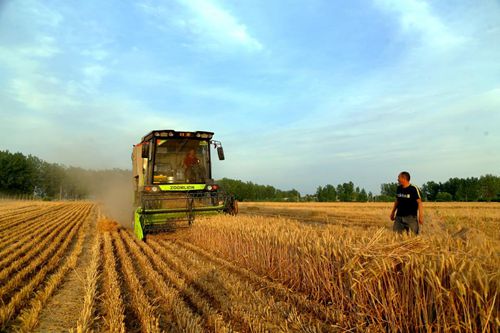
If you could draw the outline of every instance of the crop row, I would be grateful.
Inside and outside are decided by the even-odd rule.
[[[267,276],[269,280],[279,284],[323,306],[313,312],[327,314],[323,318],[345,330],[409,331],[430,329],[435,330],[496,331],[500,323],[500,271],[499,244],[493,239],[484,238],[467,240],[444,233],[429,234],[416,237],[396,235],[382,228],[374,231],[348,228],[333,224],[307,225],[289,219],[252,216],[241,216],[234,218],[222,216],[198,221],[183,237],[185,241],[179,243],[188,249],[195,249],[207,257],[216,255],[259,276]],[[306,302],[302,309],[311,308]],[[162,242],[163,247],[172,247]]]
[[[57,203],[51,203],[51,204],[39,206],[36,206],[36,209],[30,209],[21,213],[17,214],[17,212],[12,216],[7,216],[3,218],[0,222],[0,235],[3,236],[6,234],[10,234],[12,231],[26,226],[33,222],[39,221],[37,220],[42,217],[48,212],[55,210],[60,210],[66,208],[65,204]]]
[[[2,302],[0,308],[0,329],[5,330],[11,330],[14,325],[18,331],[30,331],[37,325],[39,315],[47,301],[62,282],[69,271],[76,266],[77,261],[82,250],[82,244],[90,223],[89,219],[94,208],[94,204],[86,203],[65,203],[63,209],[56,209],[59,215],[49,214],[42,216],[31,222],[41,226],[43,233],[36,233],[30,242],[26,242],[15,250],[5,251],[8,255],[2,262],[0,295]],[[54,212],[53,206],[47,212]]]
[[[162,239],[161,237],[150,237],[147,242],[139,241],[127,230],[119,229],[114,231],[104,231],[98,237],[102,239],[101,255],[95,257],[103,260],[102,268],[99,273],[91,275],[97,276],[101,294],[80,321],[84,322],[91,312],[97,320],[92,324],[85,326],[90,330],[119,332],[130,331],[157,332],[162,331],[185,332],[224,332],[239,331],[243,332],[264,331],[329,331],[336,327],[324,320],[326,316],[318,303],[311,303],[304,297],[294,295],[285,288],[209,254],[203,249]],[[86,331],[80,324],[76,331]]]

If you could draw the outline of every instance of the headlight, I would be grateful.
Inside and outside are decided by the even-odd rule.
[[[212,190],[212,186],[210,185],[208,185],[207,188],[208,191],[211,191]]]

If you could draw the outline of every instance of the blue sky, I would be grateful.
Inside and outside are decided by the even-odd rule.
[[[459,1],[387,0],[332,1],[311,0],[305,1],[144,0],[128,1],[65,1],[3,0],[0,6],[0,148],[36,155],[48,161],[90,168],[129,168],[132,145],[151,129],[210,130],[223,142],[227,160],[215,163],[215,177],[228,177],[312,193],[318,185],[336,184],[351,180],[357,185],[377,193],[382,182],[395,181],[398,171],[409,170],[416,185],[431,180],[443,181],[451,177],[477,176],[488,173],[500,174],[500,2],[492,0]]]

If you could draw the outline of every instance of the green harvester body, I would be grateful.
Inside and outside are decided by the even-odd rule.
[[[215,147],[220,160],[224,160],[224,153],[220,142],[212,140],[213,132],[182,132],[171,130],[155,130],[144,136],[139,144],[134,145],[132,156],[134,183],[134,209],[133,216],[134,232],[138,239],[143,239],[149,233],[175,230],[183,222],[190,226],[197,215],[205,215],[225,213],[236,215],[238,209],[237,202],[233,196],[223,191],[212,179],[212,172],[211,147]]]

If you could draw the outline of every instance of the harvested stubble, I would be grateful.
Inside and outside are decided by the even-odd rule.
[[[75,331],[78,333],[88,333],[93,331],[93,325],[95,318],[95,305],[97,296],[97,287],[99,276],[100,258],[102,239],[101,234],[97,232],[91,254],[91,261],[86,273],[85,284],[85,293],[83,306]]]
[[[4,234],[12,234],[12,231],[20,228],[24,228],[32,223],[36,223],[39,219],[45,217],[46,214],[50,214],[59,210],[66,208],[63,204],[58,203],[58,204],[43,205],[35,210],[22,214],[16,214],[13,216],[8,217],[4,220],[1,221],[0,228],[0,235]],[[2,223],[7,221],[9,223]]]
[[[464,240],[444,232],[416,237],[395,235],[391,231],[380,229],[374,234],[373,230],[355,230],[330,224],[319,226],[308,226],[291,220],[241,216],[236,218],[222,217],[200,220],[186,235],[188,241],[232,262],[284,285],[299,293],[307,295],[313,300],[330,308],[334,323],[346,329],[394,330],[407,331],[424,330],[443,331],[448,330],[481,331],[495,331],[499,328],[500,320],[499,306],[500,270],[499,246],[497,241],[485,238],[479,243],[474,239]]]
[[[30,306],[23,311],[19,317],[19,323],[18,332],[31,332],[38,324],[38,319],[41,312],[48,299],[54,292],[58,286],[62,283],[63,279],[70,270],[75,268],[79,257],[82,251],[84,242],[90,223],[85,223],[79,228],[76,243],[67,256],[65,261],[61,264],[59,266],[55,273],[50,276],[42,289],[36,293],[35,297],[31,299]]]
[[[170,331],[203,332],[199,317],[195,314],[191,312],[189,308],[185,305],[179,297],[179,292],[170,285],[167,284],[165,280],[158,271],[157,272],[151,262],[152,260],[141,251],[141,246],[143,249],[147,246],[142,242],[138,245],[136,240],[126,231],[121,231],[120,235],[127,245],[134,257],[140,265],[148,282],[152,285],[156,293],[161,299],[160,307],[162,307],[166,316],[166,322]]]
[[[104,287],[103,300],[105,312],[104,319],[106,331],[124,333],[125,329],[124,318],[125,320],[123,298],[120,292],[121,288],[116,268],[116,260],[113,249],[112,240],[109,232],[103,233],[104,244],[103,248],[104,252],[104,268],[103,266],[104,274]]]
[[[148,241],[148,246],[143,243],[141,247],[145,253],[154,263],[164,278],[178,290],[180,298],[192,307],[195,312],[201,315],[205,327],[208,331],[223,332],[227,331],[228,329],[226,325],[222,320],[221,316],[217,313],[217,309],[213,308],[208,300],[206,299],[198,292],[180,275],[173,268],[166,264],[162,257],[158,256],[159,250],[152,241]],[[179,314],[184,313],[184,316],[190,316],[190,312],[189,309],[184,310],[180,309]]]
[[[0,292],[4,302],[0,308],[0,326],[4,331],[11,326],[12,320],[20,311],[24,310],[18,321],[20,325],[19,330],[30,330],[36,325],[37,319],[43,305],[63,279],[65,275],[75,264],[81,249],[81,240],[84,234],[81,227],[94,206],[90,203],[69,203],[65,206],[71,214],[72,221],[61,221],[63,228],[54,239],[47,238],[43,240],[29,251],[34,251],[39,254],[34,256],[27,253],[26,257],[33,257],[29,264],[8,276],[8,282],[2,285]],[[78,233],[78,240],[73,247],[71,244]]]
[[[69,210],[61,214],[53,220],[49,222],[41,220],[39,223],[41,231],[35,234],[35,236],[31,235],[27,236],[26,239],[20,239],[17,243],[13,244],[8,248],[0,253],[3,258],[0,262],[0,266],[2,270],[0,273],[0,282],[12,272],[16,271],[35,256],[39,255],[39,251],[43,250],[47,244],[53,243],[58,236],[66,230],[69,224],[73,222],[80,212],[76,210]],[[69,223],[65,223],[65,221],[70,221]]]
[[[2,207],[0,214],[0,223],[7,220],[11,221],[14,220],[14,221],[20,217],[35,213],[44,208],[39,205],[35,204],[25,205],[14,204],[4,205],[7,207]],[[4,230],[2,227],[0,230]]]
[[[115,232],[113,236],[114,243],[116,248],[123,272],[124,278],[127,285],[127,289],[130,294],[133,308],[142,326],[143,331],[148,332],[160,332],[159,323],[159,319],[156,313],[155,308],[150,302],[146,294],[141,282],[138,277],[138,273],[136,269],[134,269],[132,261],[120,236]]]
[[[82,223],[78,218],[74,218],[68,223],[63,226],[61,232],[57,233],[55,238],[47,238],[33,247],[31,251],[26,254],[22,259],[14,262],[0,273],[0,279],[7,279],[7,282],[0,287],[0,297],[4,298],[21,283],[39,267],[52,257],[55,252],[61,253],[61,242],[67,247],[73,236],[77,230],[74,226],[78,226]],[[21,269],[23,263],[31,258],[35,259]],[[78,212],[77,214],[82,214],[82,212]]]

